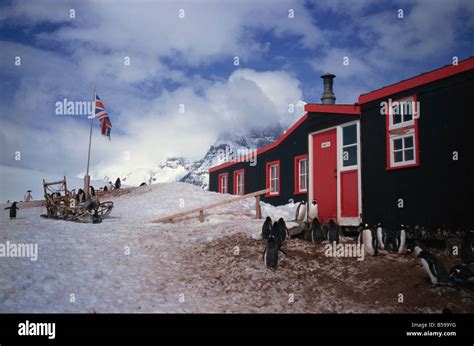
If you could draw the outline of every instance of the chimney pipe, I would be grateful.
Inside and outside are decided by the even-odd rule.
[[[322,75],[324,90],[321,98],[322,104],[335,104],[336,97],[335,96],[333,90],[333,80],[336,76],[332,74],[328,73]]]

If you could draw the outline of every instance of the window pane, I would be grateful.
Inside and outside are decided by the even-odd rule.
[[[413,103],[413,99],[408,99],[403,101],[402,106],[403,121],[405,122],[410,121],[412,120],[414,111],[413,107],[414,107]]]
[[[345,167],[350,166],[357,165],[357,145],[347,147],[343,148],[343,154],[342,152],[343,160],[343,166]]]
[[[343,145],[355,144],[357,141],[357,126],[356,124],[348,126],[344,127],[343,128]]]
[[[394,145],[394,150],[397,150],[402,149],[402,139],[400,138],[401,139],[396,139],[393,141]]]
[[[403,119],[404,123],[405,122],[411,121],[413,117],[413,112],[412,114],[410,110],[410,113],[404,114]]]
[[[393,115],[393,124],[398,124],[402,122],[402,119],[400,114],[395,114],[397,115]]]
[[[414,151],[413,149],[409,149],[404,151],[405,153],[405,161],[409,161],[414,159]]]
[[[411,137],[405,137],[404,140],[404,147],[407,148],[413,148],[413,136],[409,136]]]
[[[403,151],[397,151],[399,152],[394,152],[394,161],[397,162],[402,162],[403,160]]]
[[[308,174],[307,173],[307,159],[303,159],[299,161],[299,174],[302,175]]]

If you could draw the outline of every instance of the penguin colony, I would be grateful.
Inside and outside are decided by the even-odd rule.
[[[377,256],[381,251],[401,254],[414,253],[433,285],[445,285],[450,286],[474,283],[474,274],[467,265],[474,263],[474,231],[469,232],[464,238],[461,249],[462,264],[456,265],[448,272],[441,261],[418,241],[408,241],[408,228],[403,224],[395,229],[390,229],[379,223],[370,228],[368,224],[361,223],[358,228],[357,243],[362,246],[366,254]],[[312,243],[319,244],[326,240],[330,243],[339,243],[340,227],[331,219],[326,226],[318,220],[318,205],[314,199],[310,205],[303,201],[299,203],[296,210],[295,221],[310,223],[309,231]],[[278,251],[286,254],[281,248],[285,240],[289,235],[285,222],[282,218],[272,224],[271,218],[267,217],[262,228],[262,237],[266,244],[263,259],[265,265],[274,270],[278,265]]]

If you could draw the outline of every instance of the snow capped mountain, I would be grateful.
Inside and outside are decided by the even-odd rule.
[[[203,189],[207,189],[209,184],[209,177],[208,170],[212,167],[232,160],[243,156],[253,151],[269,144],[273,142],[284,133],[281,126],[262,130],[254,130],[247,134],[229,133],[223,133],[217,141],[211,146],[202,159],[194,161],[183,157],[171,157],[161,163],[155,168],[139,168],[121,177],[122,183],[131,186],[137,186],[143,183],[150,184],[175,181],[188,183],[199,186]],[[110,180],[106,176],[103,180]]]

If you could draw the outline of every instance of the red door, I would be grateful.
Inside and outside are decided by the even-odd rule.
[[[337,222],[337,138],[336,129],[335,129],[312,135],[313,147],[313,195],[318,204],[318,214],[321,221],[325,222],[332,218]]]

